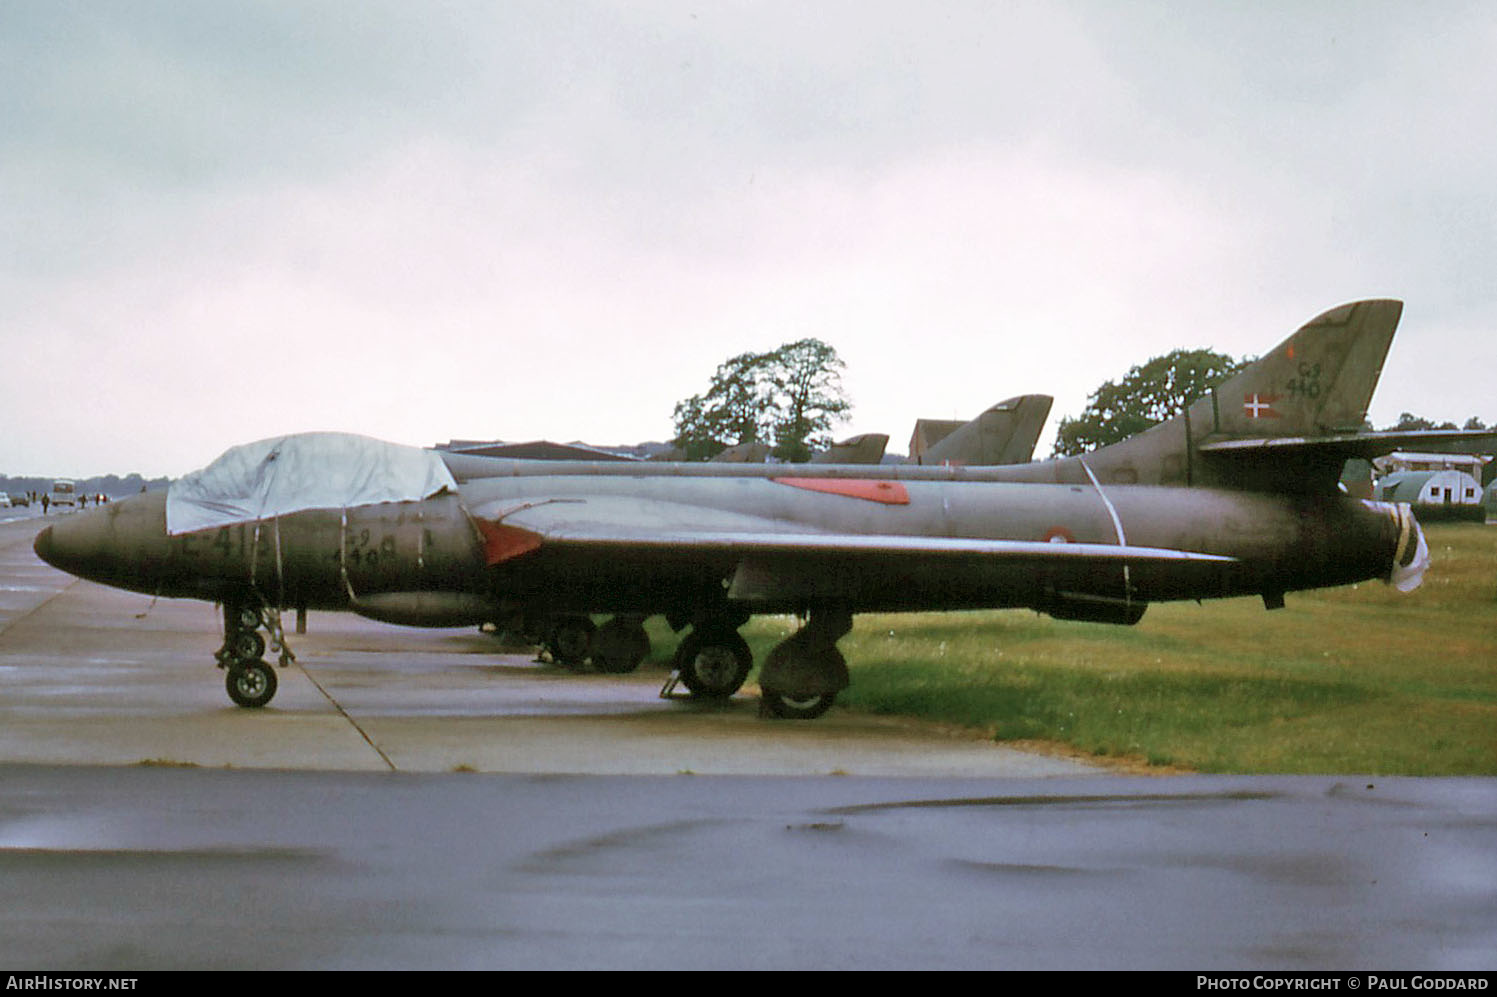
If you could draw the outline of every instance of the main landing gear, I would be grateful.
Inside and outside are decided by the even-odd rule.
[[[815,719],[826,713],[834,703],[837,694],[851,684],[845,660],[835,643],[851,630],[852,616],[843,609],[813,611],[806,625],[770,651],[761,670],[759,681],[762,690],[761,714],[789,719]]]
[[[694,698],[727,700],[741,688],[752,666],[752,656],[747,644],[731,625],[719,622],[695,625],[678,646],[674,662],[673,678],[685,686]]]
[[[270,638],[271,647],[279,653],[279,664],[283,667],[296,659],[285,643],[278,610],[246,600],[231,600],[223,604],[224,643],[214,655],[219,667],[225,669],[225,687],[230,698],[238,707],[259,708],[270,702],[279,687],[273,667],[262,658],[267,646],[266,638],[257,632],[263,627]]]
[[[760,673],[761,715],[792,719],[814,719],[828,712],[838,693],[850,684],[845,660],[835,645],[851,628],[851,613],[838,609],[813,610],[808,623],[769,652]],[[736,628],[746,621],[726,619],[698,622],[677,649],[672,675],[661,695],[668,696],[678,680],[696,699],[725,700],[740,690],[752,667],[752,654]]]
[[[606,622],[593,634],[590,648],[592,663],[599,672],[614,674],[622,674],[634,672],[650,652],[650,642],[643,625],[644,618],[636,616],[615,616]]]
[[[651,645],[643,625],[644,616],[616,615],[598,628],[586,615],[559,616],[549,623],[541,644],[555,662],[573,668],[581,668],[589,659],[599,672],[611,674],[624,674],[634,672],[649,653]]]

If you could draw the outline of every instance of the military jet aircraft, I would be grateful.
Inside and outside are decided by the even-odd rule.
[[[276,692],[275,671],[264,659],[263,627],[288,661],[277,610],[292,607],[351,610],[376,620],[420,626],[471,625],[518,612],[585,620],[590,613],[616,613],[609,625],[584,638],[604,662],[642,654],[637,620],[658,612],[689,629],[674,659],[685,687],[699,697],[728,697],[742,686],[753,662],[738,629],[755,613],[795,613],[806,624],[767,654],[759,678],[765,711],[792,719],[821,716],[850,679],[837,644],[858,612],[1024,607],[1065,619],[1134,624],[1152,601],[1258,595],[1273,609],[1292,591],[1382,578],[1405,590],[1418,585],[1429,559],[1423,534],[1407,507],[1353,499],[1336,490],[1343,460],[1468,436],[1461,433],[1359,433],[1401,310],[1400,302],[1372,299],[1329,310],[1175,418],[1121,443],[1080,457],[998,467],[782,465],[699,464],[508,462],[460,484],[436,453],[338,434],[305,434],[240,446],[161,493],[142,495],[60,521],[39,533],[34,549],[46,562],[85,578],[153,595],[211,600],[224,606],[224,642],[217,655],[231,699],[243,706],[264,706]]]
[[[920,446],[923,426],[940,425],[937,420],[919,420],[911,443],[910,462],[920,464],[946,464],[985,466],[1025,463],[1032,460],[1034,449],[1053,403],[1052,396],[1033,394],[1008,399],[989,408],[975,419],[955,426],[928,446]]]
[[[862,434],[843,441],[833,443],[827,450],[813,454],[809,463],[828,464],[848,464],[877,465],[882,462],[889,439],[887,434]]]
[[[1036,394],[1016,397],[997,403],[967,423],[918,420],[909,462],[975,466],[1029,462],[1054,399]],[[589,616],[576,614],[555,618],[532,611],[511,615],[509,621],[486,621],[479,629],[498,634],[520,633],[528,643],[540,645],[554,661],[577,668],[589,661],[604,672],[630,672],[650,653],[650,645],[638,613],[615,618],[604,623],[601,638]],[[811,464],[882,465],[889,438],[886,434],[863,434],[837,443],[811,457]],[[509,462],[494,463],[490,454],[475,454],[472,448],[441,448],[444,462],[460,484],[476,478],[509,474]],[[733,463],[758,466],[764,475],[778,475],[781,464],[767,464],[771,447],[758,442],[733,445],[712,458],[712,463]],[[940,426],[941,437],[915,451],[914,442],[925,440],[922,427]],[[677,618],[676,630],[685,625]]]

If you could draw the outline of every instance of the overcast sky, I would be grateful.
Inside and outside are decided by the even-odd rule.
[[[916,417],[969,418],[994,401],[1030,391],[1056,395],[1054,416],[1079,413],[1092,389],[1148,358],[1182,346],[1261,354],[1320,311],[1359,297],[1401,297],[1407,305],[1371,414],[1380,427],[1407,410],[1438,419],[1497,418],[1497,8],[1490,3],[796,2],[80,2],[0,0],[0,473],[181,475],[240,442],[301,430],[342,429],[424,446],[453,437],[634,442],[671,436],[671,410],[729,356],[815,335],[842,353],[854,413],[837,435],[887,431],[902,451]]]

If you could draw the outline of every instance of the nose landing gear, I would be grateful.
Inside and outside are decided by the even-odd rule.
[[[259,708],[269,703],[277,691],[278,683],[274,668],[262,658],[268,642],[258,631],[263,628],[269,636],[271,649],[278,653],[278,661],[282,668],[294,661],[294,656],[285,642],[279,610],[260,601],[238,600],[225,601],[223,606],[224,642],[215,654],[218,667],[226,669],[225,682],[226,692],[236,705],[247,708]]]
[[[232,701],[240,707],[257,708],[264,706],[275,696],[278,684],[274,669],[263,659],[228,665],[225,677],[226,691]]]

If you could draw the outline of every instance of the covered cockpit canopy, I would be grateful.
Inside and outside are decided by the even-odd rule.
[[[347,433],[315,432],[272,438],[231,448],[211,464],[174,482],[168,492],[166,507],[167,534],[173,535],[264,519],[310,509],[344,508],[384,502],[418,501],[446,490],[457,491],[455,480],[436,452]]]

